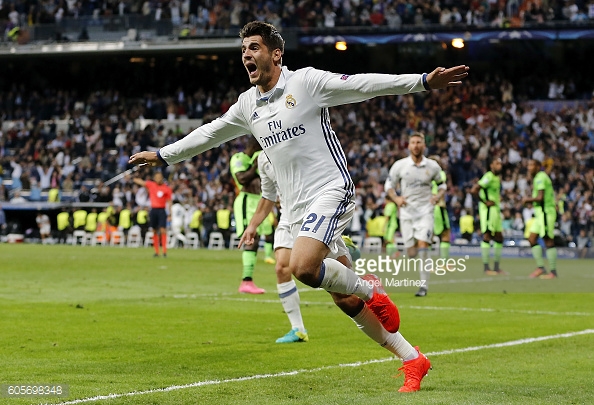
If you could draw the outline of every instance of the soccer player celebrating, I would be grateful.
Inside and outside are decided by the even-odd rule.
[[[164,183],[164,178],[162,172],[156,172],[153,177],[154,181],[146,180],[136,177],[132,180],[138,185],[147,189],[151,205],[151,209],[149,215],[149,225],[153,230],[153,245],[155,252],[154,257],[159,257],[159,242],[161,242],[163,257],[167,257],[167,212],[170,208],[172,195],[172,191],[170,187]]]
[[[489,165],[490,170],[472,187],[471,193],[478,196],[479,200],[479,209],[480,225],[483,238],[481,245],[482,258],[484,266],[484,273],[487,275],[503,275],[508,274],[499,268],[503,245],[502,223],[500,205],[500,191],[501,183],[500,176],[502,168],[502,163],[500,158],[497,157],[492,159]],[[494,245],[494,267],[492,271],[489,266],[490,256],[490,243],[493,239]]]
[[[240,190],[234,202],[233,209],[236,222],[236,233],[241,236],[248,225],[257,207],[260,197],[261,180],[258,174],[257,153],[261,150],[261,146],[254,137],[250,137],[245,152],[239,152],[233,155],[230,160],[230,170],[237,187]],[[255,238],[255,242],[250,244],[244,244],[244,250],[242,254],[243,271],[241,284],[238,291],[241,293],[256,294],[263,294],[265,290],[256,286],[253,280],[253,274],[257,258],[257,253],[259,242],[259,238]]]
[[[552,279],[557,278],[556,264],[557,258],[557,250],[554,243],[554,229],[556,218],[556,211],[555,196],[551,180],[549,176],[545,171],[541,171],[542,162],[533,158],[528,161],[528,173],[532,178],[533,188],[532,197],[523,197],[523,204],[533,203],[534,207],[534,219],[529,230],[529,235],[528,239],[532,248],[532,253],[537,265],[537,269],[529,276],[533,278],[539,277],[543,279]],[[546,246],[546,254],[551,270],[548,274],[544,265],[542,248],[538,243],[538,237],[543,238]]]
[[[399,332],[391,333],[381,326],[374,315],[356,295],[349,296],[344,294],[331,293],[333,299],[337,306],[351,317],[360,330],[385,348],[403,359],[410,358],[402,368],[408,371],[407,375],[411,376],[401,391],[416,390],[417,383],[412,376],[416,375],[431,364],[424,357],[416,356],[417,352],[402,336]],[[286,216],[281,215],[281,219],[274,235],[275,252],[277,260],[276,269],[278,292],[284,309],[291,323],[292,329],[284,336],[277,339],[276,343],[308,342],[308,338],[299,306],[299,294],[297,286],[291,277],[289,262],[293,245],[293,238],[290,231],[290,226],[286,220]],[[258,208],[240,240],[240,246],[243,242],[252,243],[257,233],[256,229],[272,209],[274,203],[281,194],[272,165],[264,152],[258,158],[258,164],[262,186],[262,198],[258,204]],[[336,254],[329,253],[328,257],[333,257],[350,269],[352,260],[359,258],[361,253],[348,237],[344,236],[336,241],[338,249]],[[283,198],[281,198],[281,212],[283,209]]]
[[[222,117],[198,128],[182,139],[155,152],[142,151],[129,158],[132,164],[148,163],[152,165],[174,164],[247,133],[252,133],[264,149],[274,168],[294,242],[289,265],[292,274],[304,284],[331,292],[337,305],[352,318],[365,314],[361,321],[370,333],[376,333],[376,340],[384,340],[404,361],[405,382],[400,392],[419,391],[421,381],[430,366],[430,361],[398,333],[400,322],[398,310],[383,289],[377,277],[368,274],[363,280],[341,262],[325,256],[338,253],[342,233],[351,219],[354,209],[354,186],[346,166],[346,158],[339,141],[330,124],[328,107],[367,100],[376,96],[404,94],[461,85],[461,80],[467,76],[468,67],[437,68],[428,74],[390,75],[377,74],[343,75],[318,70],[310,67],[292,71],[281,65],[285,42],[274,26],[263,22],[255,21],[245,25],[240,32],[242,59],[250,81],[255,86],[240,95],[238,100]]]
[[[395,162],[391,168],[385,186],[389,196],[399,207],[401,234],[409,257],[413,258],[418,256],[421,260],[421,268],[419,272],[422,284],[415,296],[424,297],[428,294],[429,271],[425,270],[434,229],[434,207],[444,197],[446,186],[441,175],[441,168],[437,162],[426,158],[423,154],[425,150],[425,136],[419,132],[414,132],[409,137],[409,156]],[[432,182],[436,183],[438,190],[437,194],[432,194]],[[400,196],[395,192],[398,186],[400,190]]]
[[[440,257],[441,257],[447,260],[449,257],[451,244],[450,241],[451,236],[449,216],[446,207],[446,202],[444,196],[435,204],[434,211],[434,233],[440,240]],[[432,181],[432,195],[438,195],[439,191],[439,185],[434,181]],[[443,184],[447,184],[447,173],[442,169],[439,174]],[[436,155],[429,157],[442,166],[440,157]]]

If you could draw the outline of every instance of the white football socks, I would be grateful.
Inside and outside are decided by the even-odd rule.
[[[369,300],[373,294],[373,288],[370,284],[363,280],[350,269],[345,266],[341,263],[334,259],[326,258],[323,262],[321,271],[324,272],[320,287],[327,291],[345,294],[353,294],[365,301]]]
[[[295,281],[291,279],[291,281],[278,284],[277,285],[278,294],[284,310],[288,317],[291,324],[292,329],[298,328],[300,332],[305,332],[304,325],[300,309],[300,298]]]
[[[393,333],[388,332],[381,324],[377,318],[367,306],[364,306],[362,310],[356,316],[352,318],[362,332],[363,332],[373,340],[397,356],[403,361],[406,361],[414,359],[418,357],[418,353],[414,348],[399,332]]]
[[[429,257],[429,252],[427,248],[421,248],[419,249],[418,250],[418,256],[422,261],[422,268],[419,272],[420,278],[421,281],[425,281],[423,284],[424,288],[428,289],[430,274],[430,272],[426,271],[425,270],[426,266],[426,262]]]

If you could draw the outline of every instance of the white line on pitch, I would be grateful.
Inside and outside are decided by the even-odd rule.
[[[406,305],[404,306],[398,306],[400,307],[414,309],[440,310],[449,311],[466,311],[489,312],[495,312],[518,313],[523,314],[546,315],[575,316],[592,316],[592,313],[582,312],[556,312],[552,311],[532,310],[521,310],[507,309],[485,308],[452,307],[423,306]]]
[[[367,365],[395,361],[395,357],[386,358],[343,364],[324,366],[311,369],[304,369],[275,373],[263,374],[220,380],[210,380],[181,385],[176,385],[163,388],[132,392],[120,394],[109,394],[63,402],[55,405],[71,405],[90,402],[149,394],[155,393],[175,391],[190,388],[254,380],[296,375],[346,367],[358,367]],[[581,335],[594,334],[594,329],[588,329],[580,331],[559,334],[522,339],[492,344],[425,353],[429,356],[436,356],[475,351],[494,348],[508,347],[555,339],[568,338]]]
[[[489,312],[498,313],[496,312],[511,313],[538,315],[578,316],[592,316],[592,313],[582,312],[560,312],[536,310],[520,310],[508,309],[486,308],[454,307],[424,306],[408,305],[398,305],[399,308],[403,308],[423,310],[463,311],[474,312]],[[225,301],[233,301],[248,302],[272,304],[279,304],[281,300],[275,299],[262,299],[252,298],[230,297],[213,297],[214,300]],[[332,301],[324,302],[301,301],[301,305],[333,305]]]

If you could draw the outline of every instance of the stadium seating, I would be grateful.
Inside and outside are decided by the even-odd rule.
[[[72,245],[77,245],[80,241],[80,245],[85,245],[87,241],[87,233],[82,230],[78,230],[73,232],[72,239]]]
[[[100,231],[96,231],[91,234],[92,235],[90,243],[91,246],[98,246],[96,245],[106,246],[107,244],[107,236],[105,232]]]
[[[238,238],[236,233],[232,233],[230,237],[230,240],[229,249],[237,249],[239,244],[240,238]]]
[[[146,232],[144,240],[144,247],[152,247],[153,245],[153,237],[154,233],[153,231],[149,231],[147,232]]]
[[[366,253],[376,253],[381,254],[382,250],[382,239],[379,237],[367,237],[364,241],[362,251]]]
[[[128,235],[127,246],[136,248],[141,246],[142,240],[140,227],[134,226],[129,230]]]
[[[209,239],[208,245],[208,249],[223,250],[225,247],[224,241],[223,234],[219,232],[211,232]]]
[[[186,240],[185,245],[186,248],[191,247],[194,249],[198,249],[200,246],[200,239],[198,233],[194,232],[190,232],[185,235],[186,236]]]
[[[119,230],[117,231],[111,232],[110,239],[110,246],[116,246],[125,247],[126,245],[126,238],[124,232]]]

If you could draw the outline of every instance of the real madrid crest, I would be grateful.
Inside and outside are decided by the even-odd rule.
[[[286,99],[285,104],[286,108],[291,109],[295,107],[297,103],[296,99],[290,94],[286,96]]]

